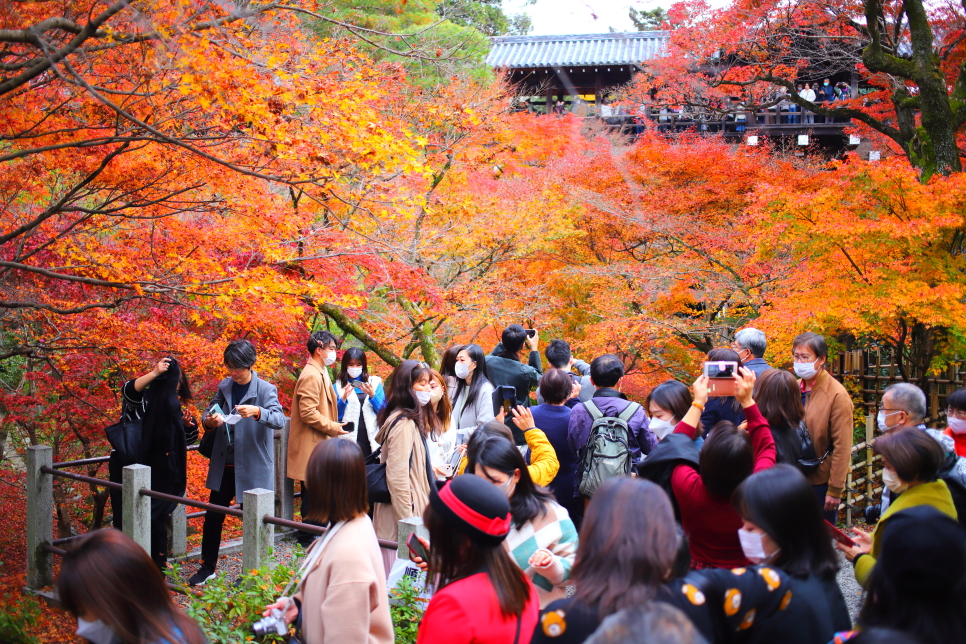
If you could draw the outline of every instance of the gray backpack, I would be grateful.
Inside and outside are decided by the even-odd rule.
[[[582,403],[590,414],[593,420],[588,441],[582,452],[581,459],[581,479],[578,489],[581,495],[589,499],[603,482],[613,477],[629,475],[632,464],[632,457],[629,445],[630,428],[627,423],[641,407],[638,403],[631,402],[617,417],[606,417],[592,400]]]

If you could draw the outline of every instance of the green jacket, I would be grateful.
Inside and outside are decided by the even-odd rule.
[[[529,364],[524,364],[518,360],[500,357],[495,354],[503,352],[501,342],[486,358],[486,368],[487,378],[494,387],[506,385],[516,388],[517,405],[529,407],[530,403],[529,392],[538,386],[542,373],[540,353],[532,350],[529,355]]]
[[[890,504],[881,517],[872,534],[872,549],[870,554],[862,556],[855,562],[855,574],[857,581],[865,588],[881,550],[882,542],[880,535],[884,534],[885,526],[892,515],[903,510],[920,505],[929,505],[946,514],[954,519],[958,519],[957,512],[947,485],[944,481],[940,480],[930,483],[920,484],[904,492]]]

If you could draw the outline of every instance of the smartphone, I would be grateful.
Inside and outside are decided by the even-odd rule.
[[[411,533],[406,541],[408,549],[413,556],[421,558],[425,562],[429,562],[429,555],[425,546],[418,539],[415,533]]]
[[[516,405],[516,391],[514,387],[506,385],[502,385],[495,388],[492,395],[493,411],[494,415],[498,416],[502,411],[505,415],[505,420],[512,419],[510,409]]]
[[[454,465],[450,463],[442,464],[443,473],[446,478],[450,478],[454,475],[455,471]]]
[[[352,421],[346,423],[343,427],[343,431],[351,433],[355,430],[354,422],[350,422]]]
[[[354,387],[359,388],[363,382],[359,380],[351,380],[347,382],[349,383],[348,384]]]
[[[829,533],[834,540],[847,546],[854,547],[856,544],[849,536],[840,530],[827,520],[825,522]]]
[[[735,392],[735,383],[734,378],[738,373],[738,363],[733,361],[723,361],[719,362],[704,362],[703,367],[703,374],[709,378],[709,396],[734,396]]]
[[[528,338],[533,338],[536,334],[536,330],[534,329],[525,329]]]

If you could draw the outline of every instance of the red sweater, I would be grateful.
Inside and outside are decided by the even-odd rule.
[[[689,465],[683,464],[676,467],[671,478],[672,488],[681,511],[682,528],[688,536],[692,561],[700,567],[732,568],[751,564],[743,554],[737,531],[744,525],[742,519],[730,503],[730,499],[713,495],[707,490],[697,470]],[[754,473],[775,465],[776,452],[774,440],[767,422],[756,405],[743,409],[754,454]],[[677,425],[675,432],[687,435],[693,439],[696,429],[682,422]]]
[[[517,618],[506,619],[501,613],[497,596],[487,574],[482,572],[452,583],[434,594],[420,624],[417,644],[513,644],[517,631]],[[529,644],[539,617],[539,600],[534,586],[529,582],[530,598],[523,612],[520,623],[518,644]]]
[[[966,457],[966,434],[955,434],[951,429],[947,428],[944,433],[952,438],[954,442],[956,454],[961,457]]]

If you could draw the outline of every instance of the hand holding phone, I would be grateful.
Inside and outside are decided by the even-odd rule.
[[[709,395],[713,397],[734,396],[735,392],[735,376],[738,375],[738,364],[734,361],[703,362],[703,375],[708,378],[709,384]]]
[[[409,550],[414,559],[412,560],[418,564],[424,562],[428,564],[429,558],[428,550],[426,546],[417,536],[416,533],[411,533],[407,539],[406,543]],[[421,561],[415,561],[415,558],[419,558]]]
[[[857,545],[854,540],[827,520],[826,519],[825,523],[829,533],[834,540],[846,546],[853,547]]]

